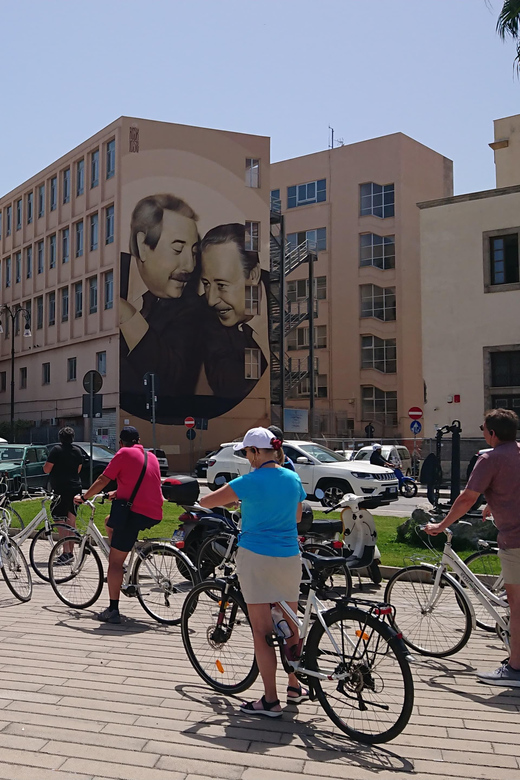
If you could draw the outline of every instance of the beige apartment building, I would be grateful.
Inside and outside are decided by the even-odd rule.
[[[457,419],[461,421],[463,436],[483,438],[479,429],[484,411],[494,407],[512,408],[520,415],[520,285],[519,262],[520,224],[520,114],[494,121],[494,140],[490,145],[494,152],[496,168],[496,189],[420,203],[423,370],[426,392],[425,415],[425,436],[433,436],[436,428]]]
[[[12,319],[3,311],[0,341],[0,420],[10,420],[11,327],[15,326],[15,419],[33,420],[32,440],[55,436],[58,426],[72,423],[82,434],[82,379],[87,370],[96,369],[103,375],[103,416],[94,421],[94,440],[116,446],[119,425],[136,424],[147,447],[152,445],[152,429],[143,377],[153,372],[157,385],[156,444],[167,452],[172,468],[186,467],[188,459],[240,434],[251,425],[270,421],[267,295],[263,283],[269,268],[269,138],[124,117],[120,118],[0,199],[0,304],[27,311],[31,334],[24,336],[25,312]],[[187,441],[184,417],[195,416],[202,427],[192,445]]]
[[[365,426],[372,421],[377,437],[410,436],[408,408],[423,405],[424,393],[422,373],[419,235],[419,201],[452,195],[452,161],[401,133],[397,133],[273,164],[271,168],[272,199],[281,201],[286,235],[290,250],[306,240],[318,250],[314,270],[318,315],[315,319],[316,410],[315,433],[333,436],[364,436]],[[289,378],[295,366],[304,365],[308,351],[308,320],[288,332],[286,366]],[[302,263],[286,278],[287,308],[305,302],[308,290],[308,263]],[[309,403],[309,378],[295,381],[285,405],[289,408],[306,408]]]

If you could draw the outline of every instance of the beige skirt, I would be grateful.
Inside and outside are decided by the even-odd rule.
[[[244,599],[247,604],[256,604],[273,603],[281,601],[294,602],[298,600],[302,569],[300,554],[288,557],[275,557],[258,554],[244,548],[239,548],[237,552],[236,564],[239,581]]]

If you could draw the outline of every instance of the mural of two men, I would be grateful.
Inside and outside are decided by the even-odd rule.
[[[245,226],[238,223],[220,225],[209,230],[201,240],[197,227],[198,216],[186,202],[170,194],[161,194],[142,198],[133,210],[130,229],[130,254],[123,253],[121,261],[120,319],[120,403],[123,410],[140,418],[149,419],[142,379],[147,372],[155,373],[158,388],[157,421],[166,424],[180,423],[186,415],[209,418],[224,414],[247,396],[268,366],[257,335],[249,323],[259,311],[265,273],[261,271],[258,253],[245,250]],[[133,256],[140,279],[142,291],[140,309],[134,296],[128,295]],[[257,360],[256,368],[248,369],[248,362]]]

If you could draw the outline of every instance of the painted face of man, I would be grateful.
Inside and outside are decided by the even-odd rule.
[[[181,296],[185,286],[195,268],[195,249],[198,239],[196,223],[191,219],[171,210],[164,210],[161,235],[155,249],[151,249],[145,242],[145,233],[140,231],[137,235],[137,242],[139,250],[138,268],[142,279],[150,291],[159,298],[177,298]]]
[[[202,253],[202,270],[201,279],[208,305],[216,312],[222,324],[228,328],[251,319],[252,315],[246,313],[246,280],[244,273],[239,249],[234,241],[228,243],[208,246]],[[254,268],[247,282],[255,284],[259,282],[259,268]]]

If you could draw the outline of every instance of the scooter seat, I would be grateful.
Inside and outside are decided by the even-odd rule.
[[[311,535],[315,534],[324,537],[332,537],[337,533],[342,533],[343,529],[343,525],[341,521],[325,520],[314,520],[308,533]]]

